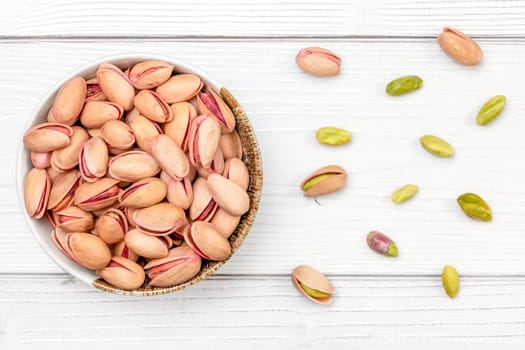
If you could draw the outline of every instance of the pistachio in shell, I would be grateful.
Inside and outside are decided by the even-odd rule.
[[[312,267],[305,265],[299,265],[292,272],[291,278],[294,285],[304,296],[313,301],[320,304],[330,304],[333,300],[333,296],[335,289],[330,281],[320,272]]]

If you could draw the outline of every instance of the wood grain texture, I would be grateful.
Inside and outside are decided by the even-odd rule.
[[[153,1],[123,0],[94,0],[88,1],[48,0],[35,2],[31,0],[3,0],[0,15],[0,36],[8,37],[27,36],[35,37],[58,36],[70,37],[137,36],[167,37],[200,36],[270,37],[287,36],[436,36],[443,26],[457,26],[471,35],[484,37],[503,36],[525,36],[525,22],[522,15],[525,8],[525,4],[518,0],[445,0],[392,0],[358,1],[334,0],[325,1],[305,0],[282,1],[278,0],[264,0],[248,1],[240,0],[216,1],[203,0],[181,1],[157,0]]]
[[[319,79],[300,72],[294,62],[294,55],[304,42],[215,42],[192,43],[188,42],[82,42],[2,43],[0,53],[0,117],[4,126],[0,131],[0,158],[7,167],[0,174],[0,215],[4,228],[0,233],[0,272],[60,272],[59,268],[37,247],[22,218],[15,189],[15,151],[33,107],[46,90],[71,69],[94,58],[115,53],[140,51],[166,54],[189,61],[204,69],[230,89],[244,107],[254,126],[260,142],[264,165],[264,188],[260,211],[251,233],[240,250],[220,272],[230,274],[287,274],[293,267],[306,261],[329,273],[366,275],[370,274],[437,275],[445,263],[455,265],[464,275],[524,275],[525,180],[523,163],[525,119],[520,116],[525,108],[523,94],[525,70],[521,58],[525,52],[523,41],[480,41],[485,53],[485,62],[477,68],[463,67],[448,59],[433,40],[403,41],[344,40],[328,42],[328,46],[343,57],[343,73],[336,78]],[[316,168],[335,162],[347,169],[349,175],[347,187],[339,193],[319,199],[319,204],[302,196],[298,186],[303,178]],[[494,222],[482,223],[468,219],[458,208],[455,197],[466,191],[480,193],[494,209]],[[314,137],[315,129],[325,125],[343,126],[354,133],[352,144],[335,149],[316,143]],[[384,231],[396,241],[400,250],[399,259],[388,259],[370,252],[364,238],[372,229]],[[475,125],[476,112],[488,98],[497,94],[506,94],[509,103],[500,118],[487,128]],[[407,74],[419,74],[426,81],[421,91],[397,98],[386,95],[383,90],[390,79]],[[454,159],[438,159],[422,150],[417,139],[428,132],[446,138],[457,150]],[[407,183],[418,183],[421,189],[414,199],[402,205],[393,205],[390,200],[391,191]]]
[[[354,278],[332,277],[337,292],[334,303],[326,307],[312,303],[298,293],[287,278],[263,277],[213,278],[189,289],[161,297],[135,298],[102,293],[64,275],[28,276],[0,276],[0,345],[2,349],[69,348],[82,349],[86,348],[109,349],[117,345],[130,349],[152,348],[169,345],[180,347],[203,348],[212,345],[214,349],[229,349],[247,346],[258,349],[272,347],[291,349],[320,348],[384,349],[386,344],[399,348],[441,349],[445,346],[457,349],[471,347],[478,349],[493,349],[496,345],[508,349],[521,349],[525,343],[525,278],[463,278],[460,295],[454,301],[445,296],[438,278]]]

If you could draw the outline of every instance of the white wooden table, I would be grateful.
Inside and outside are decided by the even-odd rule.
[[[278,0],[177,1],[57,0],[0,0],[0,159],[3,165],[0,177],[0,349],[98,349],[175,347],[179,348],[370,349],[523,349],[525,345],[525,113],[525,1],[511,0],[282,1]],[[264,159],[264,194],[256,223],[241,250],[212,278],[182,292],[155,298],[133,298],[101,293],[63,273],[35,242],[23,219],[15,188],[15,152],[33,107],[54,83],[73,68],[102,56],[130,52],[158,53],[187,60],[209,72],[232,91],[247,111],[257,132]],[[288,280],[291,269],[302,262],[318,267],[332,279],[338,291],[333,305],[320,307],[301,297]],[[455,26],[476,38],[485,53],[483,65],[471,69],[455,63],[442,52],[434,39],[444,25]],[[348,185],[344,191],[318,200],[321,205],[302,197],[297,185],[311,171],[330,162],[340,164],[349,171]],[[343,57],[342,75],[321,80],[304,74],[295,66],[294,57],[299,48],[314,45],[330,48]],[[467,191],[481,193],[493,207],[495,221],[483,224],[465,218],[455,203],[456,196]],[[486,129],[475,125],[474,117],[481,104],[495,94],[505,94],[509,101],[502,117]],[[364,238],[370,229],[382,230],[395,239],[401,252],[399,259],[387,259],[368,250]],[[314,131],[325,124],[351,129],[355,138],[349,146],[333,149],[316,144]],[[435,159],[417,145],[420,135],[431,132],[451,141],[458,153],[454,159]],[[426,82],[422,90],[398,99],[384,94],[385,84],[397,76],[419,74]],[[445,297],[439,274],[444,263],[456,266],[462,277],[462,289],[456,301]],[[395,207],[388,198],[393,189],[410,182],[420,184],[420,194],[407,204]]]

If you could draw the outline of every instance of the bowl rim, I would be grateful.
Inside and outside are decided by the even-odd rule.
[[[126,291],[115,287],[109,288],[97,284],[99,277],[94,272],[83,267],[68,258],[55,247],[44,240],[41,233],[42,229],[36,226],[40,220],[29,217],[24,204],[24,182],[26,173],[24,169],[31,151],[26,149],[23,143],[23,135],[31,127],[38,124],[40,119],[47,114],[46,106],[50,107],[60,87],[74,76],[86,76],[90,70],[96,69],[100,64],[109,62],[118,66],[128,66],[137,62],[149,60],[162,60],[174,65],[179,73],[190,73],[198,75],[205,83],[217,91],[227,90],[217,81],[204,71],[182,60],[168,56],[146,53],[130,53],[104,56],[83,64],[64,75],[47,91],[32,110],[20,137],[16,165],[16,184],[19,203],[26,223],[30,229],[33,236],[47,255],[65,272],[87,284],[102,290],[120,294],[139,296],[164,294],[180,290],[172,287],[159,288],[155,291]],[[257,152],[260,158],[260,151],[256,144]],[[255,214],[258,208],[258,198],[256,205]],[[212,268],[214,271],[223,265]],[[248,229],[253,224],[250,223]]]

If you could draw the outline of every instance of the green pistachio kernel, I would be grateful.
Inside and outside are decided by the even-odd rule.
[[[437,156],[442,157],[453,157],[454,151],[451,145],[442,139],[436,136],[432,135],[425,135],[420,138],[420,142],[423,148],[429,152]]]
[[[502,95],[498,95],[493,97],[484,104],[478,112],[476,120],[479,125],[486,125],[493,121],[497,117],[498,117],[504,108],[506,103],[506,97]]]
[[[326,298],[331,296],[331,294],[330,293],[326,293],[321,291],[310,288],[303,284],[299,282],[299,283],[301,287],[305,292],[305,293],[314,298]]]
[[[396,203],[401,203],[406,201],[412,198],[418,191],[418,185],[409,184],[400,188],[394,192],[393,192],[391,197],[393,202]]]
[[[405,94],[416,90],[422,87],[424,81],[418,76],[403,76],[392,81],[388,84],[386,88],[386,92],[391,95],[394,96]]]
[[[451,298],[455,298],[459,292],[460,282],[459,275],[456,269],[450,265],[446,265],[443,269],[442,274],[442,281],[443,287],[447,295]]]
[[[457,198],[457,201],[460,207],[465,214],[470,217],[482,221],[492,221],[492,214],[491,210],[489,206],[479,195],[472,193],[464,193]]]
[[[303,187],[303,191],[307,191],[322,181],[329,177],[335,175],[333,174],[323,174],[314,177],[305,183]]]
[[[345,144],[351,142],[351,133],[345,129],[334,127],[322,127],[317,130],[316,134],[316,138],[320,143],[332,146],[336,146]]]

